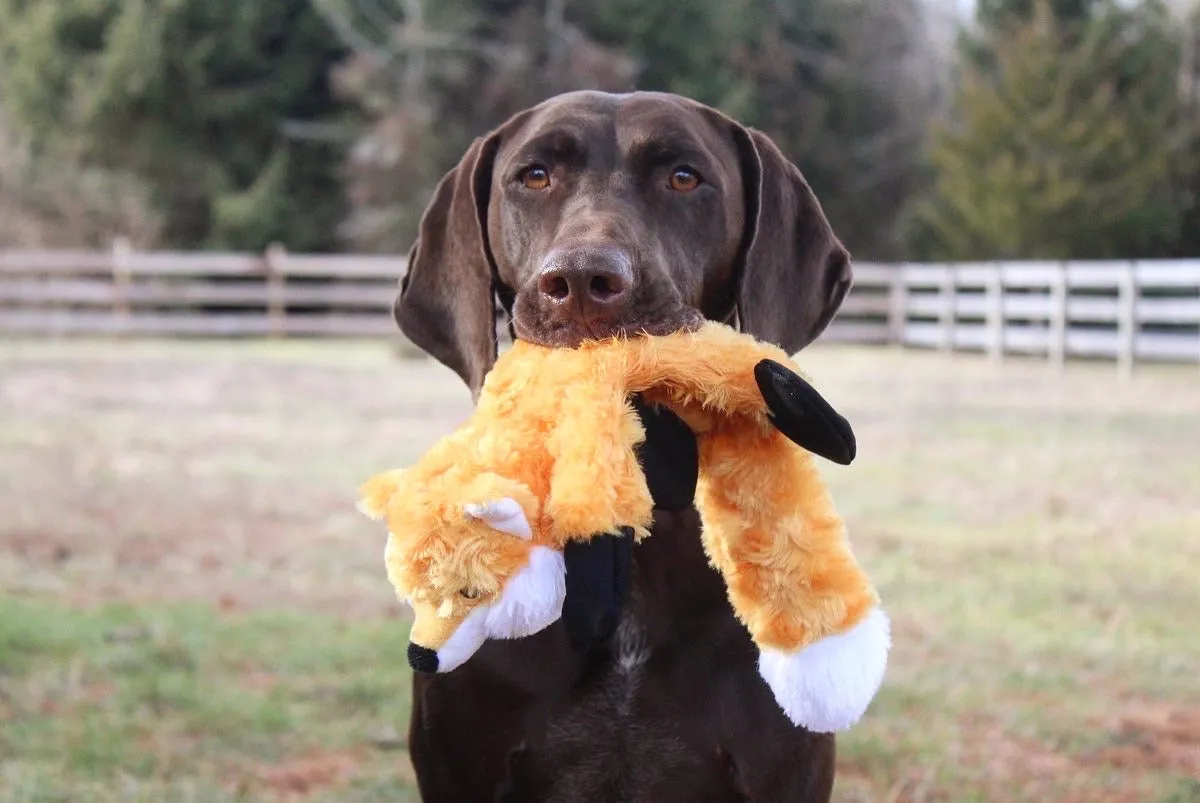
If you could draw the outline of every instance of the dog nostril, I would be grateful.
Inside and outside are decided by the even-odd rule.
[[[568,298],[570,294],[570,286],[566,278],[560,275],[543,276],[539,283],[539,289],[541,293],[555,301],[562,301]]]
[[[617,276],[600,274],[593,277],[590,282],[589,289],[592,296],[598,300],[605,301],[610,299],[614,296],[619,295],[624,289],[624,284]]]
[[[439,661],[436,651],[426,647],[410,642],[407,651],[408,660],[412,669],[418,672],[427,673],[437,673]]]

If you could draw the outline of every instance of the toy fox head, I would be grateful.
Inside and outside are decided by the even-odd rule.
[[[399,598],[410,606],[414,614],[407,657],[413,669],[422,672],[449,672],[464,663],[489,639],[521,638],[542,630],[560,617],[565,596],[565,570],[562,552],[536,543],[532,522],[538,521],[538,500],[524,484],[485,471],[470,479],[452,471],[418,480],[401,470],[378,475],[363,486],[358,507],[367,516],[386,519],[389,531],[384,555],[388,576]]]

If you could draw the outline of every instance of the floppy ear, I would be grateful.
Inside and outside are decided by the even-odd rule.
[[[734,123],[733,128],[740,156],[746,203],[746,228],[735,276],[739,328],[761,340],[774,343],[789,353],[797,352],[821,335],[840,307],[853,282],[850,253],[836,237],[813,191],[799,170],[765,134]]]
[[[392,313],[401,331],[416,345],[458,374],[476,396],[497,355],[495,295],[497,276],[486,234],[486,217],[495,154],[498,148],[501,128],[486,136],[476,139],[459,162],[441,179],[422,217],[417,238],[409,252],[407,269]]]

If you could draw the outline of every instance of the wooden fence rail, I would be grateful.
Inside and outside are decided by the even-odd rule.
[[[188,336],[328,336],[385,337],[397,332],[389,311],[405,266],[404,257],[296,255],[274,247],[264,254],[135,252],[119,240],[110,252],[42,251],[0,251],[0,332],[53,335],[80,334]]]
[[[1125,262],[1038,262],[939,264],[857,264],[855,287],[830,328],[828,339],[983,352],[998,360],[1008,354],[1041,355],[1060,365],[1072,357],[1113,359],[1126,372],[1138,361],[1200,362],[1200,260]]]
[[[273,247],[264,254],[137,252],[119,239],[110,251],[0,251],[0,333],[30,335],[134,335],[226,337],[301,336],[398,337],[389,312],[406,265],[404,256],[298,255]],[[983,352],[998,360],[1008,354],[1041,355],[1060,365],[1074,357],[1112,359],[1126,372],[1138,361],[1200,362],[1200,260],[1120,262],[1034,262],[942,264],[855,264],[855,286],[822,340]]]

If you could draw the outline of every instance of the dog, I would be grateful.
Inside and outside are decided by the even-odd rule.
[[[516,114],[474,143],[438,184],[420,222],[392,313],[400,329],[413,343],[461,377],[475,398],[498,353],[498,308],[504,311],[512,337],[559,348],[614,334],[663,334],[697,327],[704,320],[724,321],[795,354],[824,332],[853,284],[851,259],[801,172],[767,136],[702,103],[668,93],[579,91],[556,96]],[[829,801],[837,753],[833,735],[807,732],[789,723],[756,670],[757,650],[733,613],[721,577],[706,561],[695,509],[656,509],[651,537],[631,550],[628,568],[614,557],[612,573],[628,573],[618,617],[581,640],[569,624],[598,617],[570,616],[570,588],[562,620],[531,637],[486,643],[468,663],[448,674],[414,674],[409,748],[422,799],[430,803],[707,802]],[[663,448],[645,461],[669,473],[679,427],[647,416],[647,450],[661,431]]]

